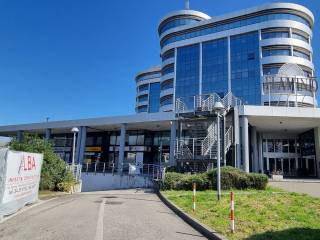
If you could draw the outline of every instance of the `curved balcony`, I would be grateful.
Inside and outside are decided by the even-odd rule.
[[[161,90],[160,94],[160,98],[161,98],[167,95],[172,95],[174,93],[174,89],[172,88],[168,88],[170,89]]]
[[[290,56],[269,56],[265,57],[262,57],[261,60],[261,64],[269,64],[284,63],[288,63],[302,65],[314,70],[314,64],[310,61],[306,59],[300,57]]]
[[[173,64],[175,62],[175,58],[173,57],[171,58],[169,58],[162,62],[162,68],[163,68],[168,65]]]
[[[174,74],[175,76],[174,71],[173,73],[169,73],[163,76],[161,76],[161,82],[163,82],[169,79],[174,79]]]
[[[169,105],[164,105],[160,107],[160,111],[164,112],[173,111],[174,107],[173,104],[167,104]]]
[[[303,48],[307,50],[312,53],[313,51],[311,45],[301,40],[293,38],[270,38],[268,39],[264,39],[260,41],[260,45],[263,47],[269,46],[286,45],[294,46]]]
[[[144,95],[148,95],[149,94],[149,90],[145,90],[143,91],[137,92],[136,96],[138,97]]]

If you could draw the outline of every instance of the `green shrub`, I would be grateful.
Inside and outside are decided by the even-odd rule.
[[[171,190],[175,189],[175,186],[179,180],[183,178],[184,174],[182,174],[174,172],[166,172],[165,177],[165,179],[161,187],[162,187],[163,190]]]
[[[193,183],[196,183],[196,189],[199,190],[204,190],[209,189],[209,182],[208,175],[205,173],[201,173],[203,174],[184,175],[183,176],[174,186],[176,188],[173,190],[192,190]]]
[[[34,135],[25,134],[23,140],[20,142],[15,139],[10,143],[10,149],[18,151],[22,151],[36,153],[43,153],[43,162],[41,172],[41,178],[39,186],[40,190],[58,190],[67,189],[66,184],[69,184],[73,181],[69,180],[74,177],[71,172],[66,169],[66,163],[54,153],[53,149],[51,144],[44,139]]]
[[[173,172],[167,172],[165,178],[162,188],[164,190],[192,190],[192,184],[195,182],[198,190],[217,189],[217,169],[213,169],[206,173],[196,174],[191,175],[189,174],[184,174]],[[264,190],[268,182],[268,177],[263,174],[251,173],[249,174],[239,169],[228,166],[229,167],[221,167],[221,190],[240,189],[244,189],[251,188],[255,189]]]
[[[249,187],[255,189],[263,190],[267,188],[266,187],[268,183],[268,179],[267,175],[263,174],[251,173],[249,174],[248,175],[249,183],[250,183]]]

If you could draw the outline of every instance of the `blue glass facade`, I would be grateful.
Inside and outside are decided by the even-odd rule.
[[[260,104],[261,100],[260,77],[260,71],[259,48],[259,36],[258,31],[240,35],[232,36],[230,40],[231,60],[231,88],[234,95],[242,99],[245,103],[252,104]]]
[[[199,94],[199,79],[200,57],[200,44],[190,45],[191,46],[182,47],[177,49],[176,84],[176,98],[187,97],[193,96]],[[190,99],[190,104],[193,104],[192,99]],[[189,104],[189,100],[188,102],[187,104]]]
[[[220,39],[208,42],[203,43],[202,48],[202,94],[213,93],[217,93],[223,97],[228,91],[228,42],[227,38],[222,38],[224,39]]]
[[[179,35],[175,35],[166,39],[166,40],[162,41],[161,46],[162,47],[174,42],[188,39],[200,36],[202,36],[214,33],[245,26],[262,22],[274,20],[291,20],[299,22],[311,27],[311,24],[304,18],[300,16],[290,13],[270,13],[264,15],[252,17],[248,17],[247,19],[235,20],[232,22],[217,24],[213,26],[198,30],[190,31],[190,29],[187,33],[183,33]]]
[[[159,111],[160,103],[160,83],[158,82],[156,83],[152,83],[150,84],[149,97],[149,112],[152,113],[157,112]]]

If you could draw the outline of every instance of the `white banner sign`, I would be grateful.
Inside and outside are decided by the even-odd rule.
[[[38,200],[38,192],[40,180],[41,172],[41,168],[43,159],[43,155],[41,154],[23,152],[19,152],[8,150],[4,156],[4,159],[0,159],[0,161],[4,161],[3,169],[4,171],[0,172],[2,180],[1,189],[1,194],[0,215],[6,215],[16,211],[20,208],[27,204]]]

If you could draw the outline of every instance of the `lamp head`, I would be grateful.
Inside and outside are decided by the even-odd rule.
[[[78,133],[79,131],[80,130],[76,127],[73,127],[71,130],[72,133]]]

